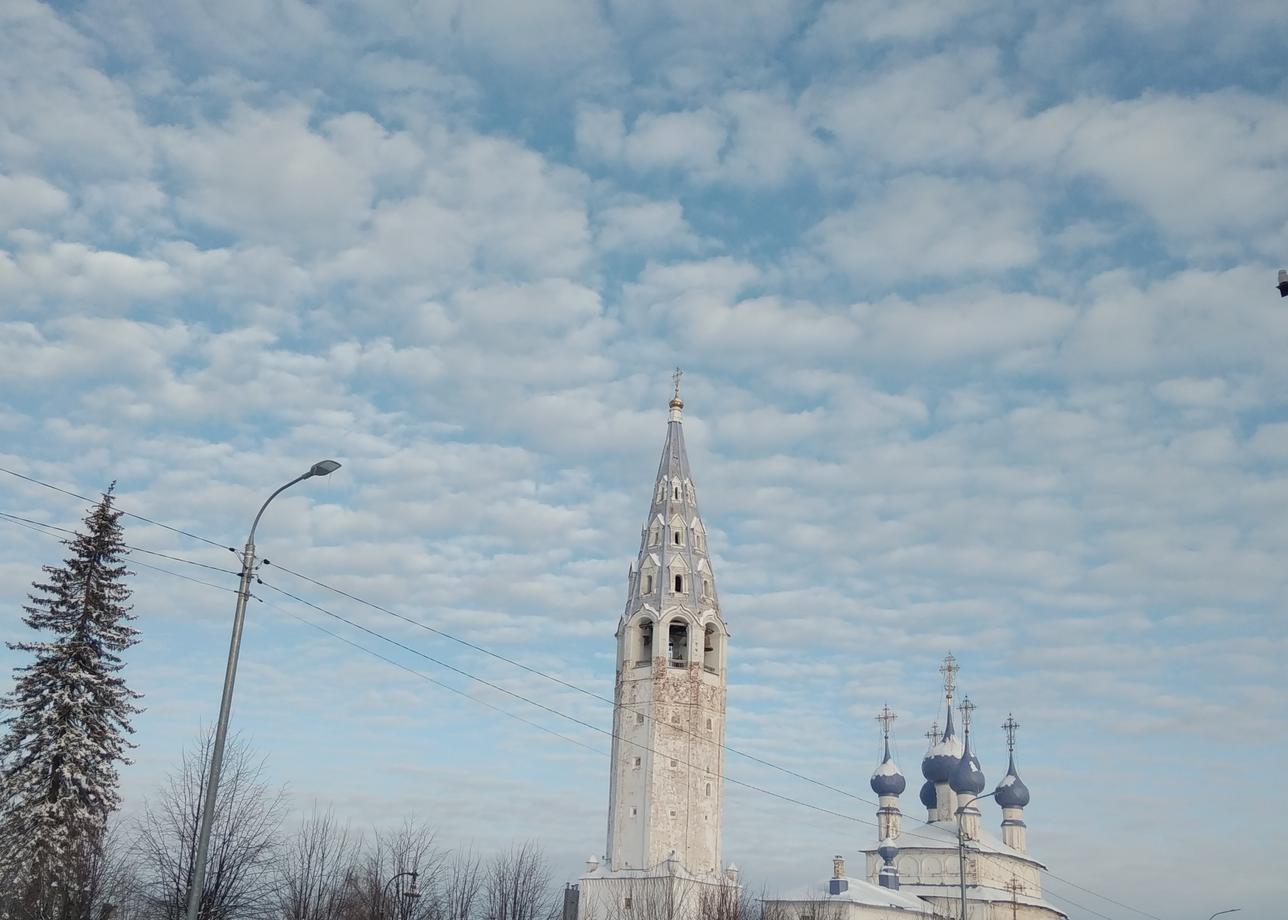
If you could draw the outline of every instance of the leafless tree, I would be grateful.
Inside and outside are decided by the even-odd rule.
[[[484,901],[488,917],[494,920],[550,920],[557,909],[550,870],[542,852],[534,842],[529,841],[498,854],[488,864],[484,876]]]
[[[285,808],[285,789],[272,789],[264,778],[264,760],[256,759],[244,741],[234,736],[225,748],[209,850],[207,876],[200,907],[201,920],[251,920],[269,915],[275,906],[275,879]],[[142,894],[149,920],[176,920],[184,916],[194,865],[199,812],[205,786],[213,740],[209,732],[184,752],[180,766],[171,774],[156,797],[148,801],[139,820],[134,848]]]
[[[481,857],[470,847],[455,851],[444,873],[441,894],[439,898],[439,920],[474,920],[477,909],[480,905],[483,880],[483,865]]]
[[[446,852],[437,845],[435,834],[429,826],[409,820],[396,829],[375,831],[348,874],[344,897],[338,916],[344,920],[437,920],[439,894],[446,861]],[[403,877],[390,884],[396,877],[413,871],[417,873],[417,886],[421,896],[414,899],[402,896],[409,888],[410,879]]]
[[[340,824],[331,810],[320,811],[315,803],[313,810],[300,826],[285,848],[280,868],[277,896],[277,916],[283,920],[339,920],[346,897],[346,888],[354,870],[353,861],[357,854],[357,841],[348,824]]]

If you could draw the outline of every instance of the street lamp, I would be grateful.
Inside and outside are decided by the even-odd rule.
[[[309,478],[329,475],[342,465],[338,462],[330,459],[317,462],[308,471],[275,490],[263,504],[255,516],[242,555],[242,566],[229,653],[222,693],[221,703],[203,804],[186,920],[197,920],[205,881],[209,840],[213,822],[217,791],[228,725],[246,606],[249,597],[255,559],[254,535],[264,511],[276,496],[297,483]]]
[[[1215,913],[1210,916],[1207,920],[1212,920],[1216,917],[1220,915],[1240,911],[1242,908],[1232,908],[1230,909],[1222,910]]]
[[[389,887],[400,878],[411,877],[411,884],[406,890],[402,891],[401,896],[409,902],[419,898],[421,894],[417,887],[418,872],[414,870],[399,873],[390,878],[386,883],[382,891],[382,895],[378,907],[382,913],[383,909],[384,900],[388,893]]]
[[[965,841],[963,830],[962,815],[966,807],[973,804],[981,799],[993,797],[998,793],[996,789],[992,792],[972,797],[970,802],[959,806],[956,810],[959,857],[959,870],[961,914],[961,920],[967,920]]]

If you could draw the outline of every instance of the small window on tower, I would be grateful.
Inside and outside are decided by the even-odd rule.
[[[680,500],[681,494],[680,486],[677,484],[673,486],[673,500]]]
[[[628,895],[624,897],[623,906],[625,910],[632,910],[633,906],[632,896]]]
[[[677,593],[683,593],[684,589],[683,584],[683,574],[676,574],[674,577],[674,591]]]
[[[706,718],[706,728],[709,732],[713,727],[713,722],[711,718]]]
[[[673,543],[676,545],[682,545],[682,532],[678,530],[673,530]]]
[[[631,807],[629,810],[629,817],[636,817],[638,812],[636,807]]]
[[[670,766],[674,768],[674,767],[678,767],[678,760],[674,759],[670,759]]]
[[[654,590],[654,576],[652,573],[648,573],[644,576],[643,585],[643,594],[651,594]]]
[[[712,788],[710,783],[707,783],[705,787],[705,792],[708,797],[711,795]]]
[[[637,756],[633,758],[633,768],[637,770],[641,768],[641,757]]]
[[[645,720],[645,717],[643,713],[636,713],[636,724],[643,724]]]

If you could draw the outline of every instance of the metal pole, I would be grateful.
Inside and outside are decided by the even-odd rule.
[[[249,539],[243,550],[242,567],[225,678],[204,801],[202,806],[193,877],[187,912],[187,920],[197,920],[204,888],[209,841],[212,827],[237,667],[246,607],[250,592],[250,582],[253,572],[255,546]]]
[[[253,576],[255,556],[254,536],[259,522],[267,507],[279,494],[300,481],[316,476],[326,476],[341,466],[338,462],[327,460],[314,464],[308,471],[275,490],[260,507],[253,521],[242,555],[242,566],[228,659],[204,800],[201,810],[198,836],[186,917],[190,920],[198,920],[206,875],[209,843],[216,806],[218,787],[229,720],[247,601],[250,595],[250,583]]]
[[[966,875],[965,842],[960,817],[961,813],[959,808],[958,813],[958,838],[959,860],[960,901],[961,907],[960,920],[967,920]]]

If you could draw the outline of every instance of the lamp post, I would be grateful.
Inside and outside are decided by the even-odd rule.
[[[1222,910],[1215,913],[1210,916],[1207,920],[1212,920],[1216,917],[1220,915],[1240,911],[1242,908],[1232,908],[1230,909]]]
[[[213,821],[219,780],[228,725],[246,606],[249,597],[255,559],[254,534],[264,511],[276,496],[297,483],[309,478],[329,475],[342,465],[334,460],[325,460],[315,463],[308,471],[275,490],[263,504],[254,518],[242,555],[242,566],[228,659],[203,806],[200,815],[200,823],[187,911],[187,920],[197,920],[204,888],[209,842]]]
[[[981,799],[996,796],[997,789],[992,792],[973,797],[969,803],[959,806],[956,810],[959,857],[959,870],[961,915],[960,920],[967,920],[965,841],[962,822],[962,815],[965,808]]]
[[[402,892],[402,897],[408,901],[414,900],[419,898],[421,894],[417,888],[418,871],[412,870],[398,873],[388,880],[382,890],[382,895],[377,908],[383,913],[384,898],[387,896],[389,888],[394,882],[401,878],[407,877],[411,877],[411,883],[409,887]]]

